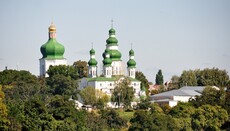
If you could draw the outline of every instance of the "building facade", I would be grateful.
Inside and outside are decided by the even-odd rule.
[[[130,87],[133,87],[135,94],[134,92],[135,97],[135,101],[137,101],[140,99],[141,89],[141,83],[139,80],[135,79],[136,63],[134,59],[134,51],[131,49],[129,52],[129,59],[127,63],[127,75],[125,75],[125,71],[124,71],[121,58],[122,54],[120,52],[118,48],[118,41],[116,38],[115,33],[116,33],[115,29],[111,28],[109,31],[109,37],[106,41],[106,48],[102,55],[103,57],[103,63],[102,76],[98,76],[97,72],[98,68],[97,63],[98,65],[98,63],[95,57],[95,50],[92,48],[90,51],[90,59],[88,62],[88,78],[82,78],[79,82],[79,89],[81,90],[88,86],[94,87],[95,89],[100,90],[110,96],[112,95],[112,92],[119,82],[120,80],[125,78],[125,77],[130,80]],[[108,106],[114,106],[115,103],[110,102],[109,101]]]

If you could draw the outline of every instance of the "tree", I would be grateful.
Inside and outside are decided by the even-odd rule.
[[[10,123],[8,119],[7,120],[8,112],[7,108],[3,101],[4,99],[4,92],[2,92],[2,87],[0,84],[0,130],[7,130],[9,125],[10,125]]]
[[[76,97],[77,93],[77,85],[76,81],[72,80],[68,77],[66,77],[62,75],[54,75],[54,76],[47,79],[47,83],[50,87],[51,90],[49,91],[54,95],[58,94],[61,95],[72,96]]]
[[[27,101],[25,104],[24,112],[24,116],[22,124],[22,130],[55,130],[57,125],[52,115],[50,114],[48,114],[47,109],[44,103],[41,101],[37,99],[34,99]]]
[[[80,93],[82,100],[83,98],[84,104],[87,104],[100,107],[101,108],[103,108],[105,105],[109,100],[109,99],[108,95],[107,95],[101,91],[100,90],[96,90],[94,87],[88,86],[89,87],[85,87],[82,91],[81,89]]]
[[[56,75],[62,75],[66,77],[70,77],[72,80],[76,80],[79,79],[79,76],[77,67],[73,66],[59,65],[57,66],[50,66],[47,72],[47,73],[49,76],[49,78],[51,78]]]
[[[162,72],[161,68],[156,75],[156,77],[155,81],[156,85],[163,85],[164,83]]]
[[[183,71],[183,72],[180,77],[179,79],[180,87],[187,86],[197,86],[197,79],[195,71],[191,70],[187,71]]]
[[[102,113],[102,118],[106,120],[108,126],[112,129],[121,129],[123,127],[127,126],[127,121],[126,121],[120,117],[118,113],[113,109],[109,110],[103,110]]]
[[[87,77],[88,76],[88,72],[87,63],[86,61],[82,61],[80,60],[73,63],[74,68],[75,67],[78,69],[78,73],[80,78]]]
[[[112,102],[116,102],[120,108],[120,103],[122,103],[126,108],[127,106],[127,108],[131,106],[131,102],[133,101],[134,97],[134,92],[133,87],[130,87],[130,81],[129,79],[125,77],[126,78],[121,78],[118,80],[116,85],[112,94],[112,99],[111,97]]]
[[[212,86],[223,87],[227,87],[228,85],[229,79],[228,72],[227,74],[226,70],[221,70],[217,68],[213,68],[211,69],[207,68],[203,70],[198,69],[194,70],[184,71],[183,72],[180,77],[179,82],[180,87],[185,86]]]
[[[149,87],[148,80],[147,80],[145,75],[141,72],[140,71],[136,71],[135,74],[135,78],[140,81],[141,81],[141,89],[143,87],[148,88]]]
[[[191,100],[192,103],[197,107],[201,106],[202,105],[209,104],[214,106],[215,105],[223,106],[224,108],[226,93],[223,89],[216,90],[218,89],[212,88],[214,87],[207,86],[203,91],[201,96],[197,96],[196,98]]]
[[[227,111],[219,106],[203,105],[202,106],[198,108],[192,116],[192,126],[193,130],[220,130],[220,127],[228,120],[228,116]]]
[[[171,79],[171,82],[169,84],[169,90],[176,89],[180,88],[179,87],[179,81],[180,77],[175,75],[173,75]]]
[[[219,70],[218,68],[214,68],[210,69],[207,68],[198,72],[197,73],[197,84],[200,86],[210,86],[225,87],[227,86],[229,79],[228,72],[227,74],[226,70]]]
[[[135,112],[134,117],[130,120],[131,124],[131,125],[129,129],[130,131],[137,130],[157,130],[161,131],[166,130],[179,130],[179,125],[175,122],[178,122],[170,116],[167,115],[163,113],[151,113],[147,111],[141,110],[139,110]]]

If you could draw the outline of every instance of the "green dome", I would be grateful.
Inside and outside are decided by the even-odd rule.
[[[90,50],[90,55],[95,55],[95,50],[93,49]]]
[[[91,58],[88,62],[88,65],[91,66],[97,66],[97,62],[96,59]]]
[[[110,36],[111,35],[115,35],[115,31],[116,33],[115,29],[111,28],[109,31]]]
[[[110,58],[106,58],[103,60],[103,64],[106,66],[111,66],[112,60]]]
[[[110,50],[110,58],[113,60],[120,60],[122,55],[121,54],[118,50]]]
[[[113,34],[114,36],[116,31],[112,28],[109,30],[109,37],[106,41],[107,44],[112,45],[117,45],[118,41],[115,36],[112,37]]]
[[[131,56],[134,56],[134,51],[131,49],[129,52],[130,57]]]
[[[135,69],[136,63],[133,59],[131,59],[127,62],[127,66],[130,67],[134,67]]]
[[[102,55],[104,59],[106,58],[106,54],[109,53],[110,55],[110,50],[109,49],[105,49],[104,53]]]
[[[117,45],[118,41],[115,37],[109,37],[106,41],[106,43],[111,45],[114,44],[112,45]]]
[[[65,50],[64,46],[57,42],[55,38],[50,38],[46,43],[41,46],[40,50],[43,56],[43,58],[56,59],[60,59],[64,58],[63,55],[65,51]]]

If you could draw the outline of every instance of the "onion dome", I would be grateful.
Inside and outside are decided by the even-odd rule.
[[[112,59],[110,59],[110,50],[108,49],[107,48],[103,54],[104,59],[103,62],[104,66],[111,66],[112,62]],[[105,57],[104,58],[104,56],[105,56]]]
[[[105,58],[103,61],[104,66],[111,66],[112,62],[113,61],[109,58]]]
[[[50,38],[46,43],[41,46],[40,50],[43,56],[43,58],[56,59],[60,59],[64,58],[63,56],[65,49],[63,45],[57,42],[58,41],[54,38]]]
[[[97,66],[97,63],[96,59],[92,59],[92,58],[88,61],[88,65],[91,66]]]
[[[136,68],[134,67],[136,67],[136,63],[135,60],[131,59],[127,62],[127,66],[130,67]]]
[[[115,31],[112,27],[109,31],[109,37],[106,41],[107,45],[117,45],[118,41],[115,36]]]
[[[127,66],[130,68],[135,68],[136,64],[136,63],[134,59],[134,51],[131,49],[129,52],[130,59],[129,60],[127,63]]]
[[[131,56],[134,56],[134,51],[131,49],[129,52],[130,57]]]
[[[110,50],[109,49],[105,49],[104,53],[102,55],[104,59],[106,58],[106,54],[110,54]]]
[[[95,55],[95,50],[93,49],[90,50],[90,55],[91,57],[89,61],[88,60],[88,65],[91,66],[97,66],[97,62],[94,55]]]
[[[111,50],[110,53],[110,58],[113,60],[120,60],[122,55],[121,54],[118,50]]]
[[[93,49],[90,50],[90,55],[95,55],[95,50]]]

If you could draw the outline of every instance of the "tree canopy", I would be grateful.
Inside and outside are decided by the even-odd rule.
[[[156,75],[156,77],[155,81],[156,85],[163,85],[164,83],[163,76],[161,68]]]

